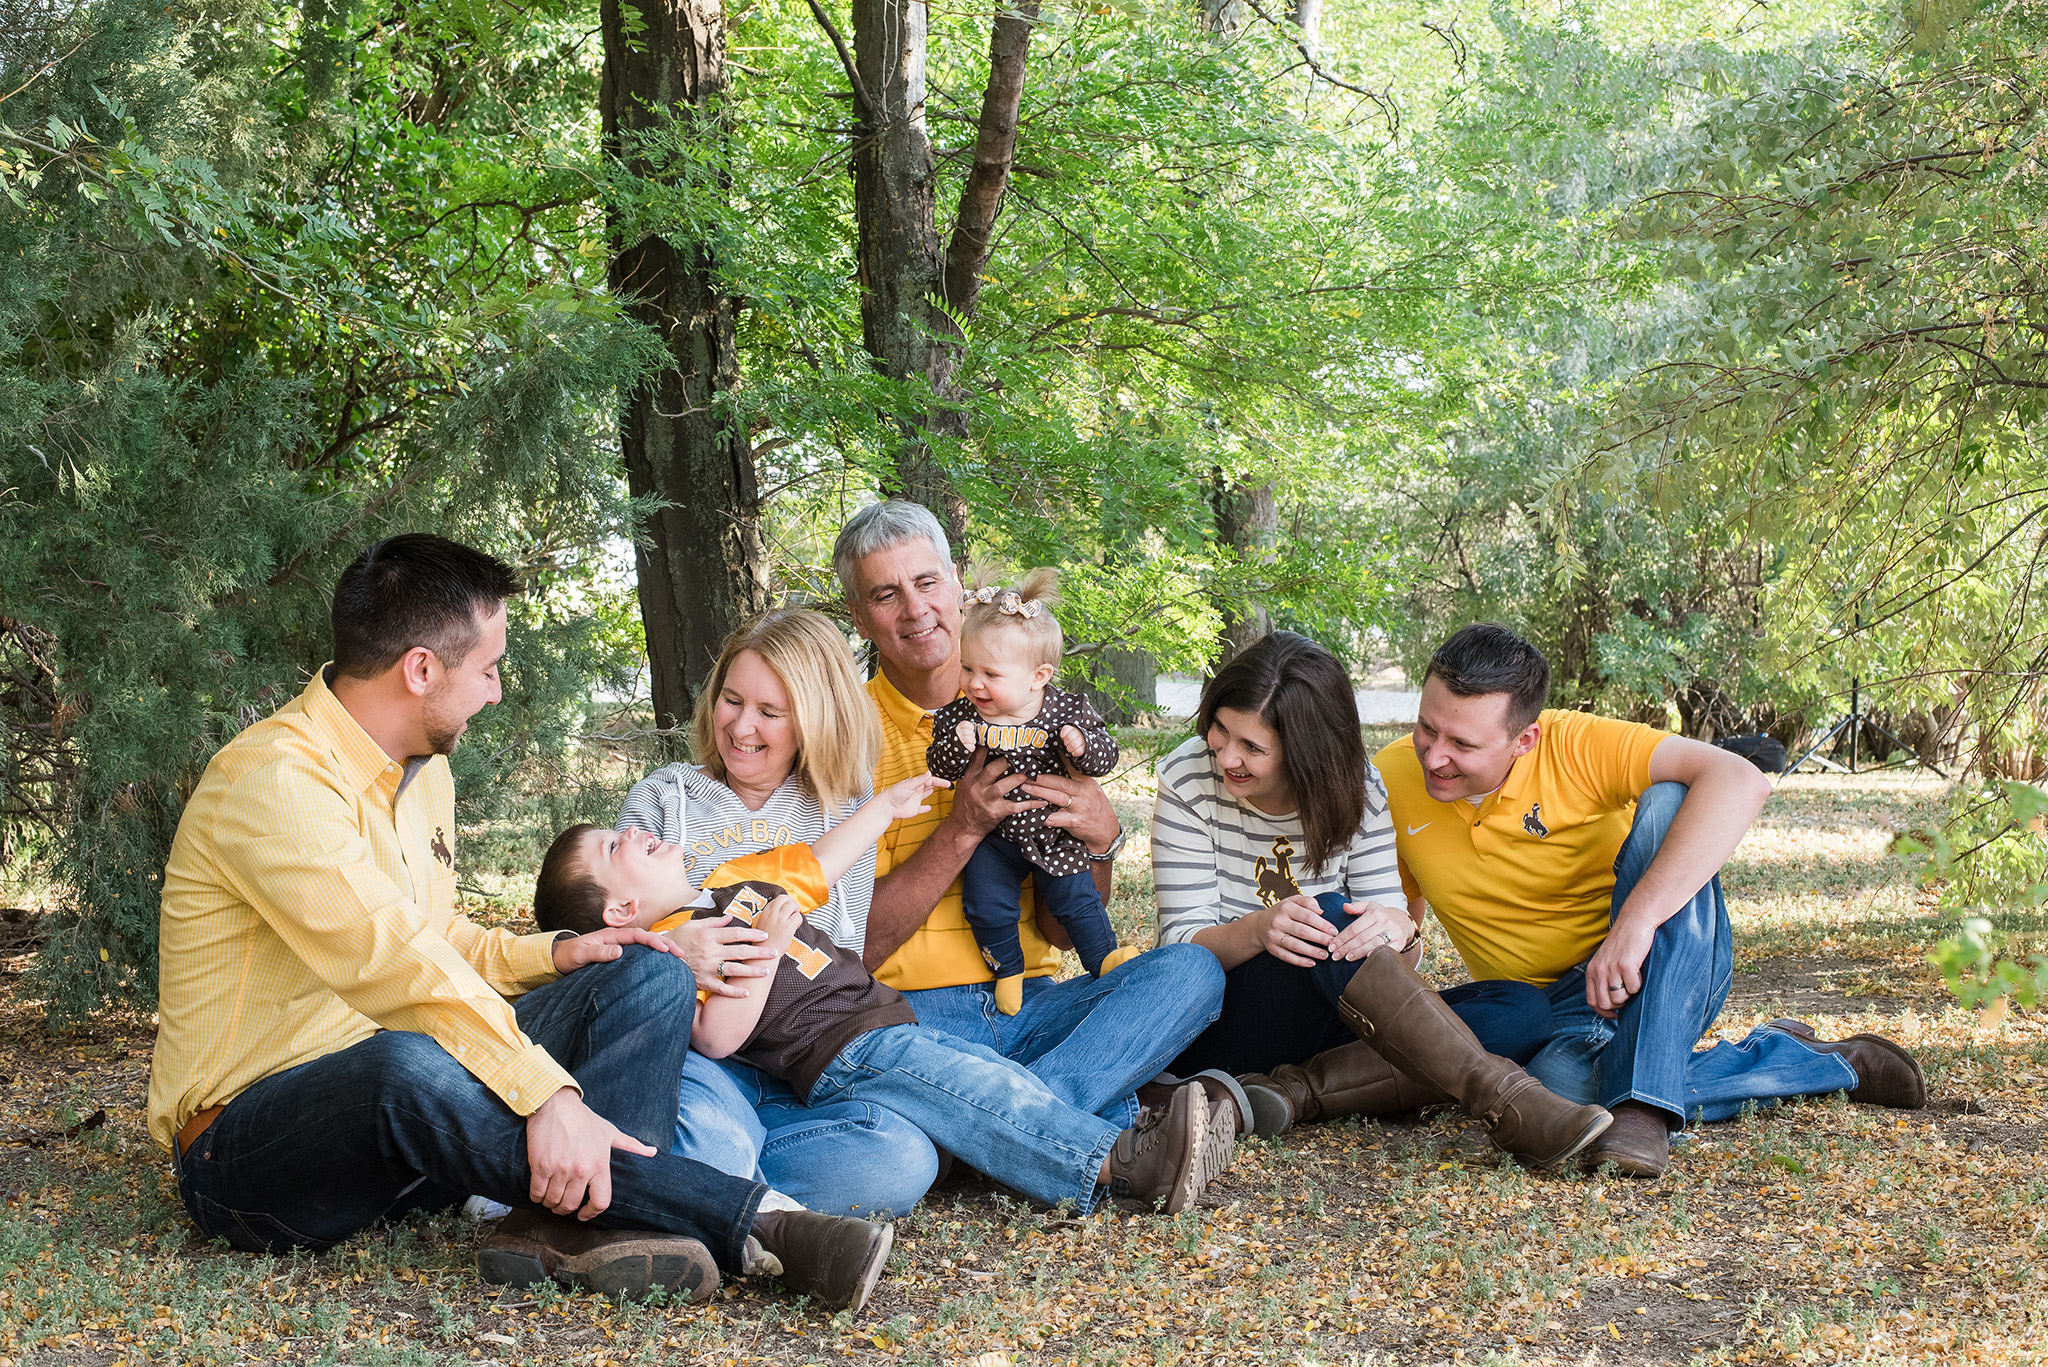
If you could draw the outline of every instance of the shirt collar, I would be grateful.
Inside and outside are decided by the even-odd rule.
[[[380,779],[393,765],[392,761],[331,692],[328,677],[332,667],[330,663],[319,670],[301,695],[306,715],[329,745],[352,792],[363,792]]]
[[[869,682],[869,690],[885,721],[901,734],[913,735],[922,727],[929,724],[933,715],[900,693],[888,679],[885,673],[878,671]]]

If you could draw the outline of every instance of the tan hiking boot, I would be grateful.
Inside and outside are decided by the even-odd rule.
[[[780,1278],[792,1289],[834,1309],[861,1309],[877,1282],[893,1244],[893,1227],[853,1217],[834,1216],[805,1210],[760,1210],[750,1230],[750,1238],[779,1265]]]
[[[719,1271],[708,1249],[698,1240],[656,1231],[598,1228],[578,1220],[545,1212],[516,1210],[504,1218],[475,1255],[480,1279],[495,1285],[529,1285],[548,1280],[621,1298],[638,1298],[659,1287],[680,1298],[699,1302],[713,1295],[719,1284]]]
[[[1490,1054],[1441,997],[1390,948],[1383,947],[1365,958],[1347,986],[1338,1008],[1347,1025],[1398,1070],[1443,1090],[1470,1115],[1485,1122],[1495,1145],[1537,1167],[1556,1167],[1586,1147],[1613,1121],[1602,1107],[1576,1104],[1554,1095],[1512,1061]]]
[[[1174,1215],[1196,1201],[1207,1182],[1203,1174],[1202,1149],[1208,1126],[1206,1091],[1199,1082],[1187,1082],[1176,1087],[1166,1108],[1119,1135],[1109,1157],[1111,1195],[1151,1203],[1164,1201],[1164,1212]]]
[[[1266,1074],[1246,1074],[1237,1078],[1250,1102],[1254,1133],[1268,1137],[1284,1133],[1295,1126],[1354,1115],[1375,1116],[1396,1114],[1451,1100],[1447,1095],[1398,1071],[1370,1045],[1359,1041],[1320,1053],[1301,1065],[1283,1065]]]

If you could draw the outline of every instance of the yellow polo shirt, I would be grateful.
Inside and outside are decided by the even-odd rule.
[[[956,878],[922,926],[876,970],[874,977],[901,992],[994,981],[963,914],[960,882]],[[903,696],[880,672],[867,684],[882,723],[882,752],[873,783],[876,792],[912,776],[928,772],[926,754],[933,737],[933,714]],[[949,787],[930,794],[928,813],[892,822],[879,843],[876,872],[878,882],[914,854],[951,810],[954,794]],[[1027,976],[1044,976],[1057,972],[1060,954],[1036,930],[1034,893],[1027,881],[1021,899],[1020,934]]]
[[[1412,737],[1385,746],[1375,761],[1387,788],[1404,891],[1425,898],[1476,980],[1511,979],[1545,986],[1592,955],[1608,933],[1615,860],[1631,828],[1635,799],[1649,784],[1650,754],[1668,734],[1642,725],[1572,711],[1548,710],[1540,714],[1541,734],[1536,748],[1516,761],[1502,787],[1476,807],[1464,799],[1441,803],[1428,795]]]
[[[192,1114],[232,1098],[264,1077],[356,1044],[383,1028],[429,1034],[518,1114],[528,1115],[559,1088],[577,1086],[569,1073],[522,1034],[506,997],[556,979],[550,933],[523,936],[479,927],[455,912],[453,778],[440,755],[404,767],[390,760],[317,675],[296,700],[236,736],[213,757],[184,811],[166,867],[161,903],[159,1023],[148,1096],[149,1133],[165,1149]]]

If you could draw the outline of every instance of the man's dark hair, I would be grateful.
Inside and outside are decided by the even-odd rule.
[[[583,836],[600,828],[590,823],[578,823],[563,831],[552,843],[542,861],[534,893],[534,917],[539,930],[554,932],[568,931],[583,934],[603,929],[606,894],[589,869],[588,861],[582,857],[579,846]]]
[[[331,610],[335,672],[342,677],[365,679],[380,676],[414,647],[426,646],[449,668],[457,667],[480,637],[478,619],[495,611],[504,600],[523,591],[511,568],[490,555],[435,535],[416,533],[394,536],[369,546],[344,570],[337,584]]]
[[[1206,738],[1219,707],[1257,714],[1280,738],[1281,770],[1297,802],[1304,840],[1306,868],[1317,873],[1346,849],[1362,825],[1365,807],[1366,761],[1354,691],[1347,669],[1329,650],[1304,636],[1281,630],[1251,644],[1217,672],[1203,692],[1196,720],[1197,734]]]
[[[1447,639],[1431,657],[1423,679],[1439,678],[1450,692],[1463,698],[1502,693],[1509,695],[1506,722],[1510,734],[1519,733],[1536,720],[1549,699],[1550,668],[1542,651],[1501,624],[1477,623],[1464,627]]]

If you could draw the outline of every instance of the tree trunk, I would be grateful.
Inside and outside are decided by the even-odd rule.
[[[1271,559],[1278,539],[1278,515],[1272,485],[1234,482],[1220,468],[1211,472],[1210,500],[1219,539],[1234,550],[1241,561],[1252,562]],[[1218,666],[1272,631],[1270,615],[1261,604],[1235,605],[1224,606],[1224,631],[1219,647]]]
[[[656,723],[665,728],[685,726],[723,638],[745,618],[767,606],[767,574],[751,442],[719,401],[735,384],[735,299],[720,288],[714,253],[707,242],[675,244],[659,234],[628,242],[615,218],[611,287],[626,298],[630,316],[657,329],[667,341],[671,363],[627,399],[620,442],[632,494],[666,500],[636,547],[639,597],[647,641]],[[634,145],[633,135],[675,119],[708,143],[723,143],[728,136],[721,104],[725,83],[725,23],[721,0],[601,0],[605,57],[601,101],[605,149],[638,175],[658,174]],[[627,34],[628,10],[637,11],[640,30]]]
[[[1030,40],[1037,21],[1040,0],[1022,0],[999,11],[991,30],[990,73],[979,120],[974,162],[960,198],[950,239],[942,244],[938,223],[935,164],[924,110],[928,12],[922,0],[853,0],[853,71],[857,121],[853,169],[864,342],[878,370],[893,379],[924,385],[930,405],[897,454],[894,492],[925,505],[939,517],[961,558],[966,559],[966,505],[937,461],[928,438],[957,439],[968,436],[967,416],[955,377],[966,323],[973,314],[1014,158]]]
[[[1294,0],[1288,16],[1302,31],[1304,41],[1312,50],[1318,46],[1322,0]]]

